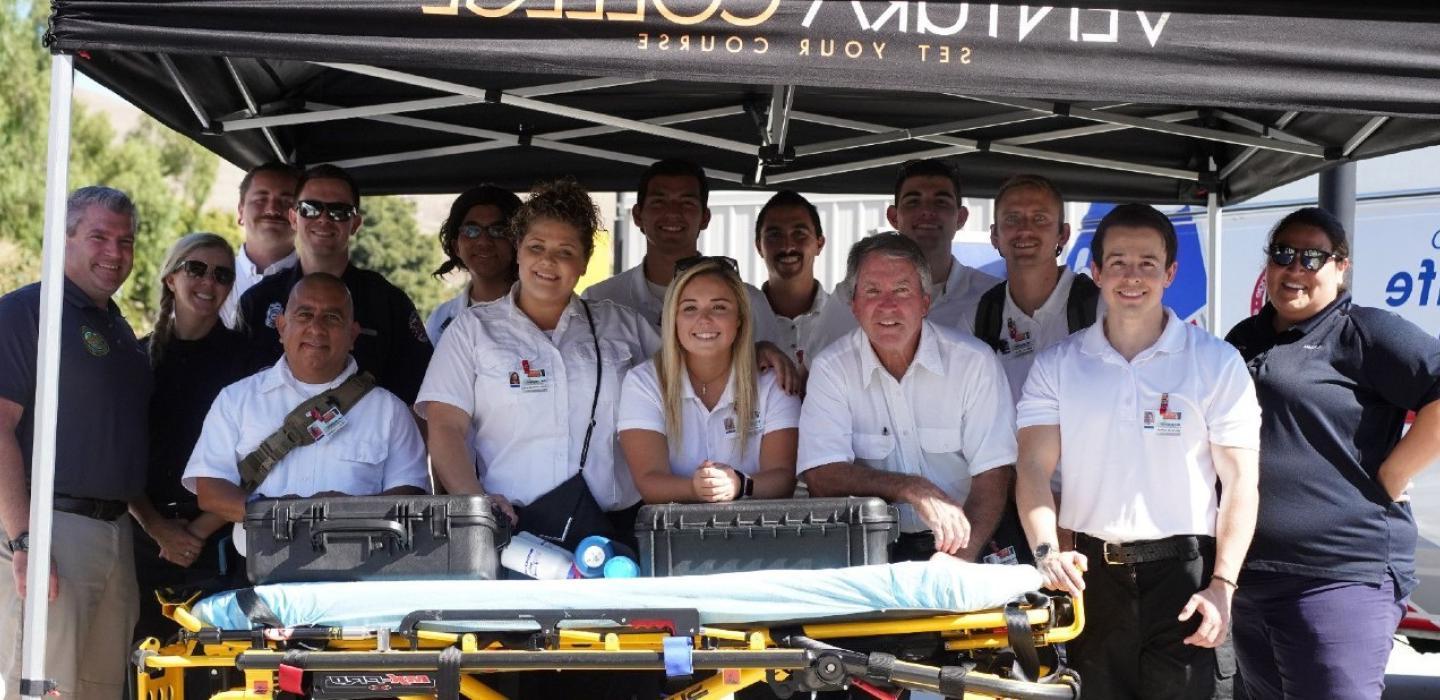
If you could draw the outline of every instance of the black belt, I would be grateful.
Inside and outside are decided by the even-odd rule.
[[[1113,543],[1107,542],[1083,533],[1076,533],[1076,549],[1084,553],[1098,554],[1098,558],[1108,565],[1129,565],[1176,559],[1193,559],[1200,556],[1203,550],[1214,546],[1214,538],[1206,536],[1182,535],[1153,540]]]
[[[69,496],[56,494],[53,499],[54,510],[75,514],[99,520],[112,521],[128,512],[128,504],[123,501],[119,501]]]

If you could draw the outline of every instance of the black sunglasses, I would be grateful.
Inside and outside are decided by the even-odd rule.
[[[485,226],[474,224],[466,224],[459,227],[458,232],[459,235],[468,239],[475,239],[485,235],[492,239],[500,240],[509,238],[509,228],[504,224],[496,223]]]
[[[300,217],[307,219],[316,219],[323,214],[333,222],[347,222],[359,213],[358,207],[354,204],[343,202],[323,202],[316,200],[302,200],[295,205],[295,210]]]
[[[189,278],[198,279],[205,277],[208,271],[216,283],[227,286],[232,285],[235,279],[235,271],[232,267],[218,266],[211,266],[203,261],[195,260],[185,260],[177,266],[177,270],[183,270]]]
[[[1289,246],[1275,245],[1265,251],[1269,257],[1270,262],[1277,267],[1289,267],[1298,256],[1302,269],[1313,272],[1319,270],[1332,258],[1340,259],[1334,252],[1317,249],[1304,249],[1298,250]]]
[[[738,262],[733,258],[726,256],[715,256],[697,255],[680,259],[676,261],[674,270],[676,275],[681,274],[687,270],[704,263],[712,262],[724,265],[737,274],[739,273]]]

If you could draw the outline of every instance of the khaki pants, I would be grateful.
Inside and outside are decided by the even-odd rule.
[[[60,512],[54,513],[52,553],[59,579],[59,597],[49,605],[46,640],[46,677],[56,682],[61,698],[84,700],[116,700],[124,696],[123,688],[128,679],[127,664],[138,611],[138,594],[133,561],[132,520],[128,515],[111,522]],[[22,660],[23,602],[16,589],[11,555],[0,547],[0,674],[5,682],[4,700],[17,699]],[[30,593],[45,595],[43,590]],[[32,559],[30,566],[40,566]]]

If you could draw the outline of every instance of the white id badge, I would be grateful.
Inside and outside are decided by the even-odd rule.
[[[312,421],[307,430],[316,443],[337,432],[346,425],[346,418],[338,407],[332,406],[322,413],[315,411],[311,412]]]

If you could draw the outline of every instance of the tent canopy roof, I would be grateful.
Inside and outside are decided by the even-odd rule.
[[[135,2],[56,0],[48,38],[54,50],[77,53],[79,70],[242,168],[277,158],[303,164],[333,162],[349,167],[368,192],[452,192],[485,180],[521,191],[541,179],[572,173],[591,189],[629,191],[646,163],[671,155],[692,158],[711,171],[717,189],[750,186],[820,192],[890,192],[895,165],[913,157],[955,156],[971,196],[989,195],[1008,174],[1034,171],[1051,177],[1070,198],[1196,203],[1213,190],[1232,203],[1340,163],[1440,142],[1440,11],[1380,3],[1182,2],[1081,2],[1072,8],[997,3],[734,0],[382,0],[358,3],[306,0]]]

